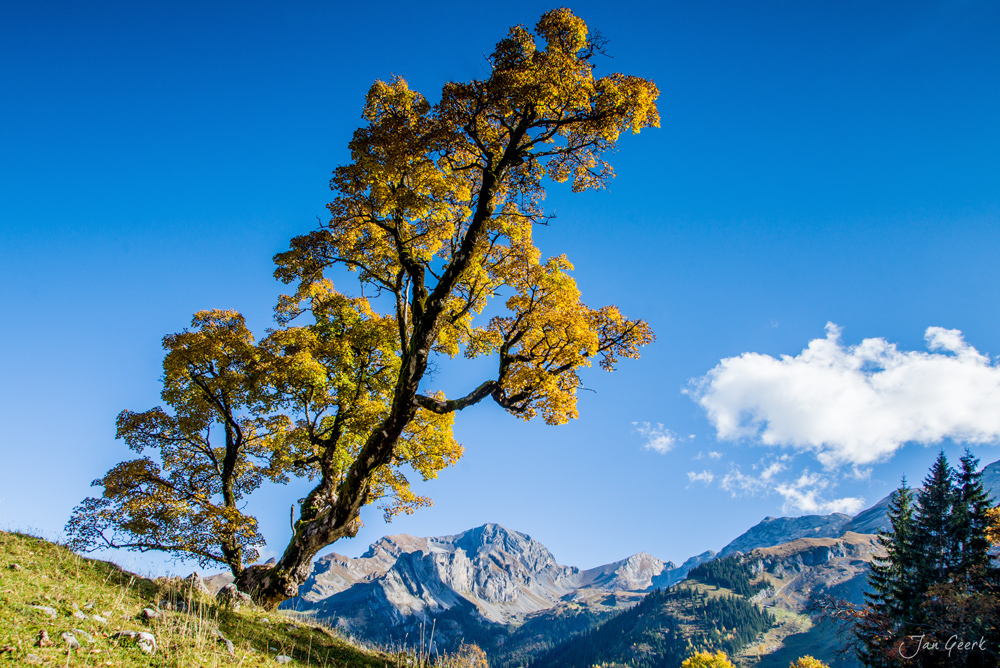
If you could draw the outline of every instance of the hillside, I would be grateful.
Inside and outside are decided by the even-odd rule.
[[[851,516],[839,513],[828,515],[810,515],[795,517],[767,517],[725,546],[719,553],[720,557],[728,556],[737,552],[747,553],[754,549],[775,546],[802,538],[824,538],[840,536],[848,524],[852,520]]]
[[[579,666],[631,666],[637,668],[675,668],[694,651],[723,651],[730,655],[736,655],[774,625],[775,618],[749,599],[759,590],[759,585],[750,583],[754,574],[740,557],[735,556],[706,563],[692,570],[688,578],[672,590],[651,592],[638,605],[617,614],[605,622],[544,654],[532,664],[532,668],[575,668]]]
[[[355,647],[323,627],[303,623],[281,613],[269,613],[245,606],[239,611],[228,610],[188,581],[175,578],[151,580],[129,573],[110,563],[81,557],[61,546],[24,534],[0,532],[0,666],[53,665],[65,666],[174,667],[239,665],[244,666],[341,666],[349,668],[384,668],[398,664],[401,659]],[[42,630],[50,641],[37,643]]]
[[[742,656],[757,660],[759,668],[786,668],[790,662],[807,653],[819,658],[834,668],[852,668],[858,665],[853,657],[840,655],[843,644],[839,630],[828,622],[817,622],[811,607],[824,595],[858,604],[863,602],[863,592],[867,585],[868,569],[873,558],[883,553],[874,535],[849,532],[838,538],[803,538],[782,545],[754,550],[745,558],[763,589],[755,599],[774,614],[779,622],[759,642],[745,651]]]

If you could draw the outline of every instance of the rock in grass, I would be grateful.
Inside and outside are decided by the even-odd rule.
[[[18,571],[22,570],[22,566],[17,563],[13,563],[9,565],[9,569],[14,571]]]
[[[292,662],[292,657],[285,655],[278,655],[274,658],[278,664],[286,664]]]
[[[55,609],[47,606],[30,606],[34,609],[48,616],[52,619],[56,619],[58,613]]]
[[[93,644],[95,641],[94,637],[87,632],[81,629],[72,629],[73,634],[79,638],[81,638],[89,644]]]
[[[150,654],[154,653],[156,649],[156,640],[153,634],[146,632],[139,632],[131,630],[123,630],[112,635],[112,639],[117,639],[126,638],[134,641],[137,646],[145,653]]]
[[[77,609],[72,611],[72,617],[79,620],[84,621],[88,619],[87,615]]]
[[[138,634],[137,644],[142,651],[150,654],[155,652],[156,648],[156,643],[155,636],[152,634],[147,632],[143,632]]]
[[[38,634],[35,645],[39,647],[45,647],[50,646],[53,644],[48,634],[46,629],[41,629]]]
[[[101,616],[97,615],[93,615],[92,617],[91,615],[91,620],[100,624],[108,624],[107,619]]]
[[[182,579],[182,584],[187,588],[208,595],[211,593],[210,592],[202,579],[197,572],[193,572],[189,577]]]
[[[30,664],[39,665],[44,664],[44,659],[37,655],[28,653],[25,657],[25,661]]]
[[[181,612],[188,612],[189,607],[186,601],[180,600],[172,602],[167,599],[165,599],[160,602],[159,607],[162,610],[175,610]]]
[[[61,637],[66,643],[70,649],[79,649],[81,646],[79,642],[76,638],[74,634],[67,632],[62,632]]]
[[[152,608],[144,608],[141,613],[143,618],[150,620],[155,619],[160,617],[160,613]]]
[[[228,639],[223,636],[222,633],[217,631],[216,634],[218,642],[225,645],[227,653],[232,656],[235,656],[235,647],[233,643]]]
[[[238,611],[244,606],[251,607],[253,604],[251,597],[245,593],[238,590],[236,586],[232,584],[227,584],[219,589],[216,596],[218,602],[234,611]]]

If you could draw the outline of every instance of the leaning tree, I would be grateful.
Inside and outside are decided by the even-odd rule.
[[[101,497],[84,500],[68,524],[75,546],[155,549],[230,566],[240,589],[268,608],[296,595],[318,550],[358,531],[362,507],[379,502],[388,517],[430,503],[409,489],[407,468],[429,478],[461,457],[462,449],[452,436],[453,413],[489,398],[523,420],[539,416],[551,425],[576,417],[580,370],[596,360],[607,371],[654,339],[646,322],[626,318],[615,306],[592,309],[582,301],[565,256],[543,258],[532,240],[533,227],[548,220],[542,206],[545,180],[571,181],[574,192],[603,187],[614,174],[605,158],[623,132],[658,126],[657,87],[649,80],[615,73],[595,79],[593,62],[601,43],[569,9],[544,13],[533,32],[516,25],[489,56],[489,77],[464,83],[447,83],[434,105],[399,78],[374,82],[364,103],[364,124],[349,143],[352,161],[333,172],[329,222],[291,241],[290,249],[276,256],[276,276],[295,290],[281,297],[276,310],[279,327],[257,342],[236,312],[212,311],[196,314],[191,330],[165,338],[163,401],[171,408],[119,415],[118,434],[132,449],[159,451],[159,462],[149,456],[118,465],[94,484],[105,488]],[[262,542],[254,518],[242,512],[244,497],[267,480],[279,482],[302,475],[316,482],[300,505],[289,543],[274,565],[251,565]],[[429,363],[459,356],[494,358],[496,371],[463,396],[451,398],[425,389]],[[359,288],[353,297],[335,289],[328,273],[337,266],[354,272]]]

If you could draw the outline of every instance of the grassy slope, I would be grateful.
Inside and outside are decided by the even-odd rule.
[[[279,653],[293,658],[289,665],[383,668],[399,663],[399,658],[357,648],[323,628],[303,624],[283,614],[253,609],[233,612],[215,605],[213,599],[187,593],[190,613],[162,610],[160,618],[146,621],[141,611],[166,599],[184,598],[175,581],[149,580],[129,573],[110,563],[83,558],[58,545],[26,535],[0,532],[0,667],[27,665],[29,653],[37,656],[52,666],[160,666],[165,667],[274,666]],[[156,635],[157,651],[149,656],[128,641],[112,640],[111,635],[120,630],[148,631]],[[79,628],[94,638],[91,642],[79,633],[75,634],[83,647],[70,652],[59,634]],[[53,642],[48,648],[35,645],[40,630],[45,629]],[[235,645],[235,656],[228,655],[226,646],[216,638],[219,632]],[[30,606],[45,606],[57,610],[55,620]],[[74,611],[87,616],[86,621],[73,617]],[[106,624],[89,618],[95,615],[104,617]]]

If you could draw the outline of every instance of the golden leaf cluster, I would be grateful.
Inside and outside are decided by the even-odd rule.
[[[585,23],[566,8],[545,13],[532,32],[516,25],[489,56],[489,77],[445,85],[435,105],[400,78],[374,82],[364,102],[363,123],[350,142],[351,162],[333,171],[329,222],[291,241],[289,249],[275,257],[277,278],[295,287],[276,304],[277,327],[257,342],[238,312],[209,310],[196,314],[189,330],[166,337],[162,399],[169,408],[119,415],[118,435],[135,451],[155,450],[160,457],[125,461],[96,483],[105,488],[102,498],[86,500],[69,524],[78,546],[101,544],[192,553],[229,564],[235,573],[255,559],[262,541],[253,518],[243,513],[245,497],[266,481],[283,482],[292,476],[316,479],[316,486],[302,501],[280,572],[301,574],[318,548],[357,530],[360,507],[378,501],[388,518],[431,503],[411,490],[407,472],[429,479],[463,455],[452,433],[454,412],[489,397],[514,415],[559,424],[576,417],[580,370],[596,360],[609,372],[622,357],[634,359],[654,335],[645,321],[628,319],[614,306],[592,308],[583,302],[567,257],[544,258],[532,239],[533,226],[549,221],[542,207],[545,179],[571,183],[574,191],[603,187],[614,174],[605,158],[622,134],[658,126],[657,87],[648,80],[616,73],[596,79],[593,60],[598,51]],[[450,399],[426,386],[428,365],[459,356],[495,358],[497,371],[465,396]],[[338,266],[354,272],[360,289],[354,296],[337,290],[327,274]]]

